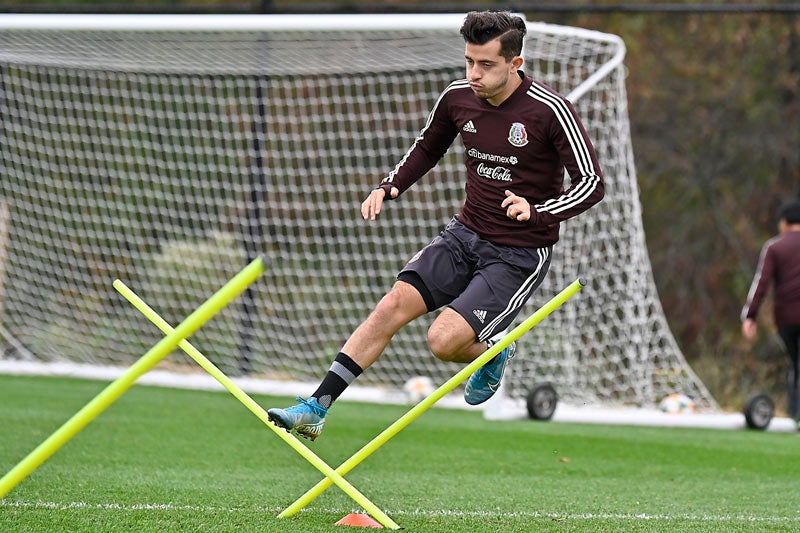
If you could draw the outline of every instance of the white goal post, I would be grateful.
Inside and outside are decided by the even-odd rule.
[[[177,323],[252,258],[264,253],[272,263],[260,282],[194,336],[192,342],[226,372],[254,379],[317,382],[347,337],[391,285],[399,268],[441,230],[463,201],[462,146],[457,140],[442,162],[370,225],[361,220],[358,207],[366,194],[409,148],[441,90],[463,74],[462,14],[428,15],[175,16],[4,15],[0,20],[0,199],[4,209],[0,297],[0,361],[68,362],[96,367],[130,365],[161,336],[114,292],[111,281],[120,277],[171,323]],[[624,44],[616,35],[529,21],[523,69],[572,99],[596,146],[607,183],[605,200],[583,215],[564,224],[548,278],[523,312],[520,321],[580,275],[590,282],[582,292],[522,339],[503,385],[506,399],[521,404],[534,383],[552,383],[562,400],[575,404],[652,406],[672,391],[689,395],[700,408],[717,409],[715,401],[689,367],[671,333],[658,298],[646,249],[626,106]],[[437,361],[427,350],[425,333],[431,317],[423,317],[397,334],[384,355],[357,383],[395,392],[412,376],[425,375],[442,384],[462,367]],[[193,368],[187,358],[169,357],[162,367],[184,372]]]

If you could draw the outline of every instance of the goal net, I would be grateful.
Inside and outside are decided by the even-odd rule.
[[[464,15],[384,16],[3,16],[0,24],[0,362],[66,362],[94,367],[129,366],[162,336],[111,288],[119,277],[173,325],[179,322],[250,260],[264,253],[271,262],[267,272],[252,288],[194,335],[191,341],[226,373],[258,379],[318,382],[344,341],[391,285],[399,268],[442,229],[463,201],[462,146],[458,140],[438,166],[370,224],[360,218],[360,202],[407,149],[423,125],[437,96],[450,81],[463,77],[463,42],[457,33]],[[579,276],[590,284],[521,340],[503,387],[510,402],[522,402],[534,383],[551,382],[566,403],[652,406],[670,392],[684,392],[701,407],[716,408],[715,402],[687,364],[668,327],[654,284],[644,236],[626,107],[624,45],[617,36],[567,27],[529,22],[524,70],[568,96],[575,104],[596,146],[607,183],[605,201],[564,225],[547,280],[520,316],[520,321]],[[425,346],[431,314],[399,331],[381,359],[356,382],[395,392],[412,376],[425,375],[442,384],[463,366],[437,361]],[[175,354],[160,366],[180,372],[194,369],[190,359]]]

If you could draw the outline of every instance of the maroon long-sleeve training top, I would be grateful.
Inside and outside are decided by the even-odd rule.
[[[458,219],[482,237],[496,244],[539,248],[558,242],[560,222],[579,214],[603,199],[605,184],[595,150],[572,104],[551,88],[520,73],[522,82],[518,89],[497,107],[476,96],[465,79],[454,81],[441,94],[415,142],[381,184],[384,188],[389,184],[398,188],[401,194],[431,169],[444,155],[459,132],[465,148],[466,197]],[[502,205],[506,189],[528,200],[532,207],[531,220],[524,222],[509,219]],[[564,189],[564,168],[570,176],[569,187]]]
[[[776,325],[795,325],[800,324],[800,231],[789,231],[766,242],[762,248],[756,272],[744,307],[741,315],[742,321],[746,318],[755,319],[762,303],[768,292],[770,285],[774,284],[774,316]]]

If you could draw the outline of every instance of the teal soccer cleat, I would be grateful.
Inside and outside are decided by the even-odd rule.
[[[300,403],[284,409],[276,408],[272,408],[268,410],[268,416],[269,420],[288,431],[295,430],[297,434],[313,441],[320,435],[324,425],[327,410],[319,404],[316,398],[310,398],[307,400],[299,397],[295,399]]]
[[[506,366],[509,360],[514,357],[516,349],[516,343],[513,341],[510,345],[500,352],[493,362],[488,363],[474,372],[467,382],[464,393],[465,401],[471,405],[477,405],[483,403],[493,396],[498,389]]]

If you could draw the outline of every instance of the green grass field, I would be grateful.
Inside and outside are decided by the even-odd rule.
[[[486,421],[479,412],[432,408],[347,475],[347,479],[406,530],[424,532],[603,531],[800,531],[800,434],[745,431],[632,427],[523,421]],[[333,524],[345,515],[360,509],[334,485],[295,517],[277,520],[276,515],[323,477],[228,393],[135,386],[0,500],[0,531],[290,531],[313,532],[367,531]],[[103,382],[57,378],[0,376],[0,476],[7,472],[106,386]],[[331,410],[323,436],[309,446],[332,467],[337,466],[406,411],[407,407],[340,402]],[[264,407],[287,404],[292,399],[253,396]]]

